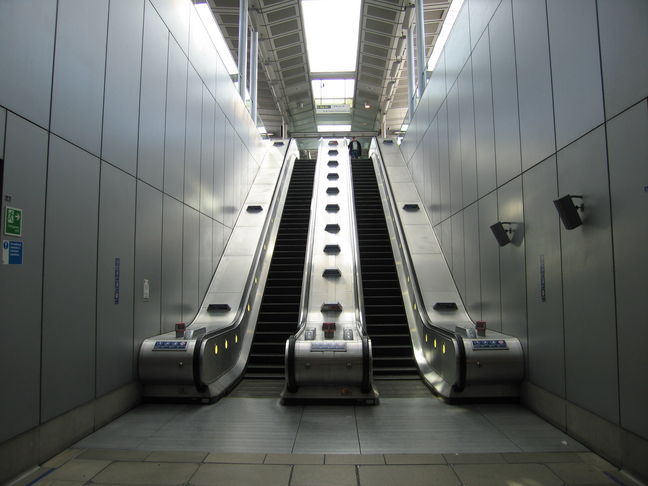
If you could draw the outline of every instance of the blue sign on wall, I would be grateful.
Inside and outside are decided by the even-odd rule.
[[[23,263],[23,241],[4,240],[2,248],[2,263],[5,264],[15,265],[19,265]]]

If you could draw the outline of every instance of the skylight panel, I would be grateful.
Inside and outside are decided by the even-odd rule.
[[[352,99],[354,95],[355,79],[316,79],[312,81],[312,86],[313,96],[316,102],[330,102],[337,101],[342,103],[346,100]]]
[[[351,126],[350,124],[344,125],[339,124],[341,125],[317,125],[318,132],[332,132],[351,131]]]
[[[350,72],[355,71],[356,67],[359,33],[359,25],[361,9],[361,0],[301,0],[308,58],[311,72]]]

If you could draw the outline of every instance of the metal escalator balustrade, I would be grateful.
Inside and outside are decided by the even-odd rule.
[[[284,364],[285,344],[290,335],[294,334],[298,325],[304,263],[308,233],[315,167],[315,160],[296,160],[292,173],[270,266],[260,308],[244,379],[284,379]]]
[[[370,159],[357,159],[352,161],[352,169],[355,206],[364,299],[364,306],[367,332],[373,342],[373,374],[376,379],[419,379],[419,372],[413,351],[407,317],[404,306],[390,239],[373,164]]]

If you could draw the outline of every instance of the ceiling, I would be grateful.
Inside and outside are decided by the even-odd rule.
[[[312,74],[309,70],[300,0],[249,0],[250,29],[259,31],[258,116],[270,136],[279,137],[284,126],[290,136],[319,138],[322,134],[317,132],[317,124],[352,124],[352,133],[372,135],[382,131],[383,117],[389,135],[399,132],[407,113],[407,60],[405,31],[415,20],[414,0],[362,0],[362,8],[356,71],[352,75],[356,78],[353,106],[350,114],[316,114],[311,85]],[[217,21],[235,60],[238,56],[238,34],[239,0],[208,0]],[[424,0],[426,59],[430,56],[451,0]],[[337,73],[316,74],[317,79],[342,77]]]

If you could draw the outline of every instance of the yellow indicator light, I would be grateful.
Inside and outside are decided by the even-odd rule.
[[[442,353],[444,354],[446,353],[446,349],[445,342],[442,346]]]
[[[436,350],[437,346],[437,341],[438,340],[434,339],[433,344],[433,345]]]
[[[427,344],[428,340],[428,336],[426,333],[425,337],[425,341]]]
[[[414,310],[418,309],[417,308],[417,304],[415,302],[413,306]]]
[[[267,250],[267,246],[265,245],[263,246],[264,250]]]
[[[407,280],[407,282],[410,282],[410,278],[408,275]]]
[[[238,343],[238,335],[235,335],[235,343]]]
[[[228,340],[225,340],[225,349],[228,349]]]
[[[218,344],[216,344],[214,348],[214,353],[217,354],[218,354]]]
[[[250,304],[248,304],[247,307],[247,311],[250,312],[251,308]]]
[[[254,280],[255,284],[259,283],[258,282],[258,280],[256,276]]]

